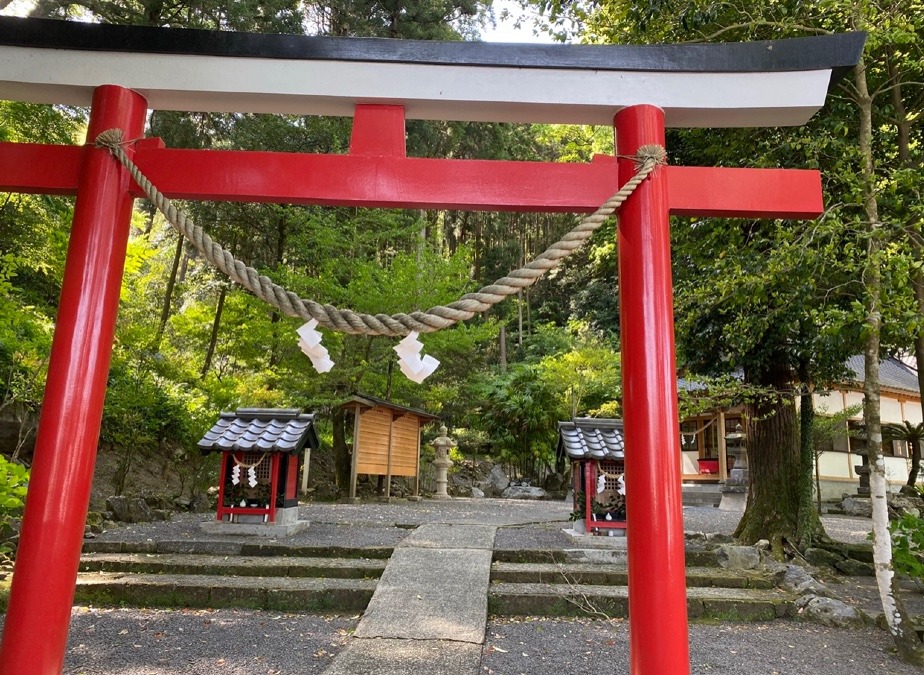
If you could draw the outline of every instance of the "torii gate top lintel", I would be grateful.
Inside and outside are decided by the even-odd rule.
[[[668,127],[749,127],[803,125],[823,104],[829,87],[857,62],[866,35],[857,33],[746,43],[651,45],[534,45],[278,35],[112,25],[67,21],[0,17],[0,97],[32,102],[89,105],[93,89],[101,83],[116,84],[143,94],[151,108],[211,112],[252,112],[351,116],[357,103],[402,104],[409,118],[422,119],[539,123],[610,124],[618,109],[643,102],[662,108]]]

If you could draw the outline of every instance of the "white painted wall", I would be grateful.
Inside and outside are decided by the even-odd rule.
[[[818,469],[823,499],[839,499],[843,493],[854,494],[859,480],[853,468],[863,462],[859,456],[844,452],[824,452],[818,458]],[[900,423],[906,420],[914,424],[922,422],[922,411],[919,402],[901,400],[884,393],[881,397],[881,418],[883,423],[894,422]],[[814,398],[817,413],[821,415],[838,413],[853,405],[862,405],[863,399],[862,393],[854,391],[846,392],[835,391],[825,394],[816,394]],[[896,491],[906,482],[911,461],[903,457],[885,457],[886,476],[889,482],[889,490]],[[846,449],[845,440],[835,444]],[[854,419],[861,419],[863,413],[856,415]]]

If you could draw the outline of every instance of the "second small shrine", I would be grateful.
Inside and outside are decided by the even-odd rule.
[[[221,453],[216,520],[202,525],[209,532],[256,534],[266,536],[287,536],[303,529],[309,524],[298,519],[298,502],[297,491],[302,452],[307,447],[315,451],[320,445],[314,424],[315,416],[296,409],[273,409],[244,408],[231,412],[224,412],[197,445],[203,454],[214,452]]]
[[[401,406],[382,399],[362,394],[356,394],[340,406],[354,415],[353,442],[349,499],[356,499],[357,477],[362,474],[382,476],[384,480],[384,498],[390,498],[392,476],[413,478],[413,496],[419,496],[420,451],[421,427],[440,418],[422,410]]]
[[[570,460],[572,467],[574,502],[573,519],[578,527],[586,533],[608,535],[624,534],[626,527],[625,472],[625,454],[622,419],[575,418],[570,421],[559,422],[558,456]]]

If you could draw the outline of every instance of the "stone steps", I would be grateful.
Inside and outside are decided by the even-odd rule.
[[[151,574],[281,577],[303,578],[308,577],[355,579],[379,578],[387,562],[380,559],[357,559],[287,556],[227,556],[196,554],[88,553],[81,557],[80,572],[97,572]]]
[[[79,603],[149,607],[243,608],[324,613],[365,612],[393,549],[381,547],[341,549],[333,547],[218,541],[151,541],[107,543],[90,541],[82,558],[74,601]],[[488,611],[496,615],[597,616],[627,617],[628,597],[625,547],[615,545],[608,548],[568,549],[560,551],[494,550],[487,596]],[[791,615],[793,598],[772,588],[772,579],[755,571],[721,569],[713,551],[687,550],[688,613],[691,619],[754,621]]]
[[[575,549],[556,552],[554,557],[547,551],[495,551],[489,594],[489,611],[495,615],[594,616],[628,617],[628,579],[625,548],[606,549]],[[720,568],[715,551],[688,550],[686,571],[688,614],[691,619],[748,621],[765,621],[791,615],[794,611],[794,597],[777,589],[771,575],[754,570]]]
[[[492,567],[491,581],[497,583],[526,584],[552,584],[626,586],[628,582],[627,570],[624,565],[591,563],[513,563],[495,562]],[[766,575],[758,572],[739,570],[728,570],[716,567],[687,567],[686,572],[687,584],[688,588],[699,587],[707,588],[772,589],[774,585],[773,580]]]
[[[712,507],[716,507],[720,504],[722,495],[721,490],[721,485],[712,483],[714,484],[684,484],[682,487],[682,500],[683,506]]]
[[[574,616],[622,618],[628,617],[628,589],[624,586],[556,583],[503,583],[492,583],[489,590],[488,605],[490,614],[498,616]],[[687,589],[688,616],[692,620],[750,621],[767,621],[794,615],[793,597],[781,591],[757,589],[691,587]]]
[[[529,563],[542,564],[584,563],[625,565],[627,558],[627,550],[623,539],[621,544],[603,547],[550,550],[530,549],[494,549],[493,562],[516,563],[525,564]],[[716,551],[696,548],[688,544],[685,553],[685,563],[686,567],[720,567],[719,557]]]
[[[373,594],[377,581],[373,579],[336,579],[242,576],[92,572],[78,574],[75,602],[94,605],[151,607],[240,608],[301,612],[330,613],[359,612],[364,610]]]
[[[238,556],[281,556],[327,558],[346,558],[389,559],[394,547],[378,546],[345,547],[339,546],[295,545],[275,542],[252,542],[213,540],[148,540],[103,541],[91,540],[83,542],[83,553],[132,553],[155,554],[184,554]]]
[[[124,552],[85,552],[81,559],[74,602],[101,605],[124,605],[146,607],[185,607],[208,608],[231,607],[310,612],[360,612],[366,608],[386,564],[386,559],[360,557],[364,549],[346,549],[351,557],[295,555],[308,552],[327,554],[340,552],[319,547],[282,547],[272,544],[243,544],[231,542],[162,542],[118,542],[119,546],[95,546],[96,542],[88,542],[84,549],[118,549]],[[257,555],[281,551],[292,555]]]

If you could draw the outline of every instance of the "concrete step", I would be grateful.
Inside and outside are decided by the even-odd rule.
[[[489,612],[496,616],[576,616],[622,618],[628,617],[628,589],[624,586],[548,583],[495,583],[490,586],[488,602]],[[687,591],[688,617],[693,620],[751,621],[767,621],[794,615],[793,596],[777,590],[691,587]]]
[[[346,547],[330,546],[295,545],[275,542],[255,543],[236,541],[208,540],[155,540],[150,539],[141,541],[107,541],[89,540],[84,542],[83,553],[131,553],[154,554],[185,554],[235,556],[287,556],[296,557],[389,559],[394,547],[380,546]]]
[[[78,574],[75,603],[115,606],[151,607],[240,608],[323,613],[361,612],[366,608],[377,584],[376,579],[339,579],[181,574],[128,574],[105,572],[91,572]]]
[[[493,555],[494,562],[513,563],[534,563],[539,564],[580,563],[587,562],[601,564],[625,564],[628,556],[624,539],[609,546],[553,550],[529,549],[495,549]],[[701,550],[688,546],[685,552],[685,563],[686,567],[720,567],[719,558],[715,550]],[[608,543],[610,538],[599,538]]]
[[[720,504],[722,495],[721,490],[722,486],[718,484],[684,484],[682,487],[682,500],[683,506],[707,506],[716,507]]]
[[[195,554],[105,553],[86,553],[81,557],[80,572],[100,572],[150,574],[217,575],[275,577],[311,577],[364,579],[380,577],[387,561],[380,560],[313,557],[279,556],[230,556]]]
[[[583,563],[513,563],[495,562],[492,566],[491,581],[498,583],[595,585],[610,586],[626,586],[628,582],[626,565],[615,564]],[[730,570],[717,567],[688,567],[686,571],[687,588],[700,587],[766,589],[774,588],[773,580],[767,575],[755,571],[741,570]]]

